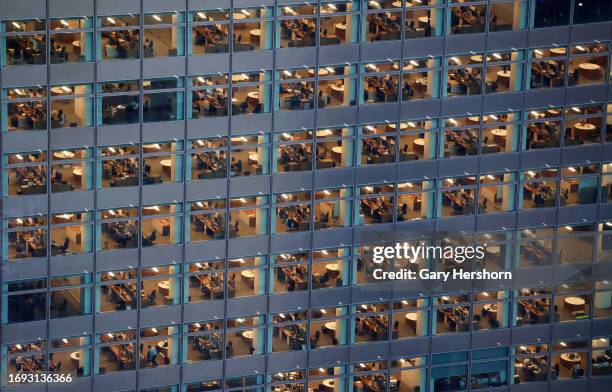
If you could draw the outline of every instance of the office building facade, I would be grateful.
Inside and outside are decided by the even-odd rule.
[[[606,391],[612,387],[612,245],[612,119],[611,67],[612,5],[604,0],[342,0],[312,2],[289,0],[0,0],[2,227],[0,390],[7,391],[356,391],[440,392],[485,389],[492,391]],[[398,241],[427,245],[484,245],[485,259],[462,267],[513,272],[513,281],[379,282],[372,278],[373,269],[424,268],[445,272],[461,267],[450,260],[420,258],[413,264],[401,259],[381,266],[373,261],[373,247]]]

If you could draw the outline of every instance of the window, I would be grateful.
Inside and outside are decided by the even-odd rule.
[[[183,45],[185,28],[184,23],[184,14],[177,11],[169,13],[149,14],[144,14],[144,33],[143,52],[145,58],[153,57],[184,56],[184,49]]]
[[[50,24],[50,60],[51,64],[81,62],[88,62],[93,61],[93,19],[90,17],[83,16],[58,19],[51,19]]]
[[[268,382],[272,384],[268,386],[268,390],[272,390],[281,392],[300,391],[306,391],[306,380],[305,371],[301,370],[292,370],[290,371],[285,371],[273,373],[268,375],[267,378]]]
[[[272,315],[272,324],[268,328],[268,352],[275,352],[298,351],[306,350],[307,346],[307,336],[306,332],[307,324],[307,311],[291,311]]]
[[[234,136],[230,139],[230,177],[268,174],[270,169],[270,135],[262,133],[255,135]]]
[[[346,64],[345,65],[327,66],[318,68],[318,97],[317,104],[319,109],[327,108],[355,106],[356,102],[357,84],[356,72],[357,66]]]
[[[506,347],[498,347],[494,348],[472,350],[471,377],[471,388],[472,390],[503,386],[508,384],[508,359],[509,349]]]
[[[376,184],[368,186],[361,186],[358,190],[359,209],[357,210],[356,225],[365,225],[385,223],[391,223],[393,220],[394,196],[394,184]]]
[[[211,9],[191,12],[191,31],[189,35],[190,43],[190,55],[196,55],[210,53],[227,53],[229,50],[229,9]]]
[[[181,182],[183,177],[183,156],[182,152],[183,146],[182,142],[158,142],[154,143],[142,144],[143,152],[143,185],[149,185],[163,183],[172,183]]]
[[[397,184],[397,205],[396,212],[397,216],[396,220],[400,222],[427,219],[432,219],[434,215],[434,181],[412,181],[410,182],[404,182]]]
[[[430,377],[430,388],[432,388],[432,392],[455,391],[462,391],[468,389],[468,366],[467,362],[468,356],[468,352],[456,352],[454,353],[444,353],[432,355],[432,365]],[[440,366],[444,364],[445,366]]]
[[[176,244],[182,243],[182,217],[180,214],[182,211],[182,205],[178,203],[176,204],[150,205],[146,205],[142,207],[142,225],[141,229],[143,234],[142,243],[142,247]]]
[[[222,300],[225,298],[224,291],[225,286],[224,270],[225,262],[222,260],[216,260],[214,261],[206,261],[189,263],[187,272],[188,276],[185,283],[185,296],[188,302],[198,302],[208,300]],[[230,297],[235,296],[235,280],[234,285],[228,288],[228,293]]]
[[[42,86],[31,86],[29,87],[15,87],[2,90],[2,110],[3,118],[2,129],[4,132],[9,131],[21,131],[46,130],[47,126],[47,88]]]
[[[46,64],[46,33],[45,35],[46,24],[45,20],[37,19],[32,20],[7,20],[2,22],[3,42],[6,51],[2,57],[2,65],[6,66],[35,64],[39,65]]]
[[[405,4],[406,8],[405,17],[404,38],[409,39],[425,37],[438,37],[442,35],[444,22],[444,8],[434,8],[430,6],[438,4],[443,4],[444,0],[406,0]]]
[[[4,310],[2,317],[2,324],[8,324],[21,323],[41,320],[45,320],[47,316],[47,278],[33,278],[33,279],[18,281],[4,281],[2,288],[2,302]]]
[[[187,205],[187,209],[189,222],[189,228],[186,234],[186,242],[192,242],[225,239],[226,225],[226,199],[216,199],[204,200],[192,202]]]
[[[229,238],[243,237],[265,235],[268,233],[268,196],[244,196],[230,199],[230,211]]]
[[[139,119],[140,106],[139,85],[139,81],[118,81],[116,82],[103,82],[98,84],[98,99],[97,103],[98,109],[98,114],[97,125],[103,125],[130,124],[138,123]]]
[[[390,0],[382,0],[380,1],[372,1],[364,2],[365,6],[367,3],[366,13],[363,17],[362,38],[362,42],[370,42],[392,40],[401,40],[402,21],[401,2]]]
[[[125,15],[99,16],[97,21],[98,47],[97,59],[102,60],[135,59],[140,58],[140,17],[135,14]]]
[[[404,60],[402,71],[402,101],[406,101],[418,99],[435,99],[440,97],[440,76],[441,58],[432,58]]]
[[[565,113],[565,123],[564,146],[580,145],[585,144],[601,143],[601,132],[604,126],[604,120],[602,115],[606,110],[600,105],[593,105],[591,106],[586,106],[566,108]]]
[[[350,255],[350,250],[347,246],[340,248],[333,248],[314,250],[312,253],[312,289],[315,290],[327,288],[340,287],[349,285]]]
[[[485,94],[493,93],[514,92],[523,90],[523,69],[524,51],[517,51],[507,52],[503,51],[490,53],[486,58],[485,81]]]
[[[557,237],[557,257],[559,263],[591,263],[593,258],[595,235],[595,225],[591,224],[575,224],[573,225],[567,225],[558,228]]]
[[[302,252],[300,253],[294,253],[274,255],[271,259],[273,263],[271,270],[273,274],[273,279],[271,279],[271,291],[275,293],[280,293],[296,291],[303,291],[308,290],[310,273],[308,262],[309,256],[308,252]]]
[[[398,392],[422,391],[426,391],[427,375],[428,371],[427,366],[428,359],[425,355],[421,357],[403,358],[391,360],[391,366],[390,385]]]
[[[225,178],[227,174],[228,153],[226,152],[228,143],[227,137],[217,136],[219,137],[193,140],[187,145],[191,152],[190,154],[187,154],[188,163],[186,165],[191,174],[187,176],[187,180],[192,180],[216,178]]]
[[[355,343],[360,343],[387,340],[389,339],[389,307],[388,303],[382,302],[381,303],[361,304],[352,305],[352,312],[351,323],[354,329],[352,335]]]
[[[92,359],[91,344],[91,335],[83,335],[77,336],[58,338],[51,340],[49,356],[49,370],[55,373],[64,374],[70,374],[74,377],[86,377],[91,375],[91,363]]]
[[[92,222],[93,212],[80,211],[52,215],[51,220],[51,256],[60,256],[70,254],[91,253],[93,249],[93,227]]]
[[[254,7],[235,9],[232,17],[233,21],[233,52],[247,51],[252,50],[264,50],[272,48],[272,39],[274,8],[263,5],[259,7]]]
[[[471,294],[460,294],[458,295],[446,295],[435,298],[435,310],[436,317],[435,324],[432,324],[432,335],[438,335],[452,333],[466,332],[470,331],[470,322],[472,309],[471,302],[472,297]]]
[[[571,0],[536,0],[531,8],[532,15],[530,19],[533,27],[539,28],[542,27],[549,27],[553,26],[566,25],[569,23],[571,3]]]
[[[555,228],[529,228],[518,231],[519,245],[519,268],[534,266],[549,265],[553,264],[553,248],[555,232]]]
[[[527,10],[528,2],[525,0],[495,0],[491,3],[489,18],[489,32],[516,30],[521,30],[526,28],[527,24]]]
[[[287,131],[280,133],[274,133],[273,136],[276,148],[273,151],[273,159],[276,163],[274,172],[307,171],[312,170],[313,150],[313,130],[300,130],[298,131]]]
[[[42,194],[47,194],[47,152],[37,151],[5,154],[3,163],[6,165],[4,171],[5,180],[4,192],[4,196],[20,196]]]
[[[316,164],[317,170],[332,168],[353,166],[354,127],[345,127],[343,128],[337,128],[317,129],[316,134]]]
[[[267,263],[266,256],[257,256],[255,257],[244,257],[236,259],[232,259],[228,261],[228,298],[250,297],[266,294],[267,278]]]
[[[591,0],[581,0],[579,1],[574,1],[574,10],[573,21],[575,24],[588,23],[610,20],[612,19],[612,9],[609,3]]]
[[[387,62],[362,64],[361,69],[361,78],[362,92],[360,102],[363,104],[393,102],[397,102],[398,98],[400,83],[399,67],[400,61],[388,60]]]
[[[342,345],[347,345],[349,332],[347,327],[348,321],[348,311],[346,306],[315,309],[310,310],[310,323],[309,327],[310,345],[310,350],[314,349]]]
[[[140,149],[138,144],[127,144],[129,145],[109,146],[98,148],[98,154],[99,160],[97,166],[98,174],[98,178],[101,183],[97,186],[102,188],[113,187],[139,186],[139,160],[138,156]]]
[[[108,332],[96,335],[94,351],[94,374],[100,374],[111,373],[121,371],[130,371],[136,369],[136,358],[138,355],[138,350],[136,341],[137,337],[137,330],[130,329],[130,330]]]
[[[194,362],[212,360],[218,360],[222,359],[223,347],[223,321],[216,320],[204,321],[185,324],[184,328],[186,329],[187,335],[183,337],[183,362]],[[197,391],[206,390],[214,390],[212,389],[197,389]]]
[[[8,374],[16,375],[19,374],[40,374],[47,371],[47,363],[45,350],[46,346],[45,341],[34,341],[30,342],[21,342],[2,345],[2,357],[3,369],[6,373],[2,376],[2,386],[12,385],[17,383],[9,383]]]
[[[335,189],[327,189],[315,191],[314,216],[314,229],[318,230],[330,228],[347,227],[351,226],[352,196],[352,188],[337,188]]]
[[[516,177],[515,173],[491,173],[480,176],[479,201],[478,213],[481,214],[499,212],[515,211]]]
[[[139,236],[138,213],[138,209],[133,207],[126,208],[104,209],[98,211],[96,231],[97,229],[97,251],[124,248],[136,248],[138,245]]]
[[[593,318],[608,318],[612,317],[612,286],[609,281],[603,280],[601,281],[596,281],[594,287],[595,285],[595,291],[593,299]]]
[[[319,41],[321,46],[353,43],[358,42],[359,16],[357,13],[360,9],[360,3],[349,0],[331,1],[320,3],[320,26]]]
[[[532,61],[530,67],[527,67],[527,77],[529,81],[528,89],[552,88],[565,86],[565,81],[567,54],[567,47],[556,46],[554,47],[549,47],[534,49],[529,52],[529,59]]]
[[[178,77],[167,78],[146,80],[143,81],[143,90],[145,91],[143,95],[143,122],[153,122],[183,120],[184,95],[183,90],[184,84],[183,79]]]
[[[280,18],[277,21],[277,47],[283,48],[298,47],[311,47],[316,45],[317,20],[316,16],[317,12],[317,5],[305,4],[286,4],[288,5],[279,4],[277,10],[277,16]]]
[[[561,205],[593,204],[597,202],[597,185],[598,181],[599,165],[590,165],[586,166],[572,166],[561,168],[561,180],[560,185],[561,201]]]
[[[260,355],[264,353],[265,323],[265,316],[247,316],[237,318],[227,319],[225,334],[226,347],[225,351],[226,355],[226,359],[252,355]],[[226,387],[232,387],[235,380],[229,379],[225,379]]]
[[[316,386],[320,391],[334,389],[338,388],[338,390],[346,390],[348,387],[346,376],[347,372],[346,366],[331,366],[327,367],[311,368],[308,371],[309,386]]]
[[[228,81],[227,74],[213,74],[194,77],[191,78],[192,85],[191,90],[191,104],[188,109],[189,117],[193,119],[214,116],[227,116],[228,112]]]
[[[539,208],[553,207],[557,206],[557,191],[558,169],[554,168],[539,170],[531,170],[521,173],[522,193],[522,209]]]
[[[569,71],[570,75],[569,82],[569,86],[576,85],[598,84],[605,83],[609,56],[607,43],[596,43],[594,44],[588,44],[576,45],[571,47],[571,56],[569,66]]]
[[[530,111],[527,115],[527,123],[525,126],[523,141],[523,149],[532,150],[532,149],[553,148],[560,146],[562,124],[560,118],[561,112],[560,108],[552,108],[541,111],[535,110]]]
[[[148,368],[169,365],[175,365],[179,363],[179,358],[180,342],[179,338],[180,330],[180,325],[172,325],[170,326],[163,326],[143,328],[140,329],[140,346],[144,348],[140,352],[140,368]]]
[[[483,124],[481,144],[481,154],[488,154],[508,152],[513,152],[518,150],[519,146],[519,139],[521,124],[519,124],[521,117],[520,113],[512,112],[503,112],[499,113],[490,113],[482,116],[481,121]]]
[[[392,325],[392,340],[406,339],[412,337],[429,335],[429,323],[430,313],[428,307],[430,303],[429,298],[421,299],[406,299],[393,302]]]
[[[142,268],[140,274],[141,276],[140,289],[141,299],[140,304],[141,308],[152,307],[159,307],[163,306],[176,305],[181,303],[181,280],[180,276],[181,270],[180,265],[171,264],[167,265]]]
[[[486,18],[487,12],[487,4],[470,4],[462,3],[465,5],[455,6],[449,9],[450,29],[450,34],[460,34],[481,33],[485,31]]]
[[[47,257],[47,251],[48,234],[47,229],[47,220],[45,215],[40,214],[35,216],[21,217],[5,218],[3,223],[4,241],[3,259],[10,261],[26,258],[35,257]]]
[[[537,324],[544,324],[549,323],[551,296],[551,288],[546,286],[541,287],[536,287],[515,289],[514,296],[514,309],[513,313],[515,318],[512,326],[519,327]]]
[[[78,275],[57,276],[50,278],[50,319],[85,315],[92,314],[92,289],[91,285],[92,281],[91,273],[87,273]]]
[[[395,162],[396,152],[397,124],[393,123],[387,124],[375,124],[362,126],[360,134],[361,142],[357,144],[357,155],[360,156],[360,165],[367,165],[389,163]]]
[[[137,271],[133,268],[128,269],[100,272],[97,275],[97,286],[96,313],[112,312],[124,310],[137,309],[138,293],[136,290],[137,284]]]
[[[51,170],[51,190],[53,193],[60,192],[83,191],[93,189],[93,161],[92,157],[93,151],[89,148],[57,150],[51,152],[51,159],[52,163]]]
[[[550,360],[548,354],[548,344],[526,344],[514,347],[513,364],[513,384],[547,381],[550,367]]]
[[[510,294],[506,289],[501,291],[483,291],[475,294],[474,298],[473,319],[472,327],[474,331],[479,330],[485,330],[503,328],[509,328],[510,312],[510,304],[509,300]]]
[[[458,55],[447,58],[446,89],[446,96],[452,97],[453,96],[478,95],[482,94],[483,62],[483,54],[474,54],[472,55]]]
[[[610,346],[610,337],[601,337],[596,339],[592,339],[591,366],[591,376],[596,377],[612,374],[612,367],[610,359],[611,358],[612,350]]]
[[[445,178],[440,179],[438,185],[439,189],[438,194],[438,216],[442,218],[459,215],[472,215],[476,213],[477,207],[480,211],[481,205],[476,206],[476,176],[467,176],[469,177]]]
[[[232,86],[232,115],[267,113],[271,112],[272,96],[272,72],[262,70],[259,72],[234,73],[231,78]]]
[[[441,153],[445,157],[457,157],[478,155],[479,135],[480,131],[479,126],[481,122],[481,116],[475,116],[454,118],[449,118],[445,120],[444,139],[444,144],[440,144]],[[482,150],[486,151],[497,152],[497,147],[494,146],[488,147],[488,139],[487,146]]]

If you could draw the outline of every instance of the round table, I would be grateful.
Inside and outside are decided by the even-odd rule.
[[[468,122],[472,123],[476,123],[476,124],[480,123],[480,116],[469,116],[471,117],[467,117]]]
[[[248,279],[253,279],[254,277],[254,272],[251,270],[245,270],[241,272],[241,276]]]
[[[598,79],[601,75],[601,66],[597,64],[593,63],[584,63],[579,65],[580,73],[582,75],[586,78],[589,79]]]
[[[566,297],[564,301],[565,306],[568,310],[575,311],[584,309],[586,302],[583,298],[577,297]]]
[[[73,49],[73,53],[77,55],[80,55],[81,53],[81,41],[79,40],[74,40],[72,43]]]
[[[64,214],[57,215],[56,214],[55,219],[61,222],[67,222],[71,221],[74,216],[74,214],[66,213]]]
[[[172,160],[170,159],[164,159],[160,161],[160,164],[162,168],[162,171],[169,176],[171,175]]]
[[[161,150],[161,145],[158,143],[153,143],[151,144],[143,144],[143,151],[144,153],[148,153],[155,152]]]
[[[426,16],[422,16],[418,18],[419,26],[419,27],[424,28],[428,25],[429,21],[429,18]]]
[[[565,55],[566,53],[566,49],[561,47],[557,48],[554,48],[550,49],[550,53],[556,55]]]
[[[397,124],[395,123],[391,123],[387,125],[387,128],[391,130],[396,130],[397,126]],[[408,128],[408,124],[406,123],[400,123],[400,130],[404,130]]]
[[[342,156],[342,146],[334,146],[332,149],[332,157],[336,160],[340,160]]]
[[[336,23],[334,26],[336,36],[342,40],[345,40],[346,38],[347,25],[343,23]]]
[[[394,1],[393,3],[392,1],[392,6],[397,8],[401,8],[402,6],[402,2],[400,1]]]
[[[501,253],[500,252],[500,246],[498,245],[489,245],[491,246],[486,246],[485,249],[488,253],[497,254]]]
[[[169,295],[170,285],[170,281],[168,280],[163,280],[158,283],[158,287],[161,294],[165,296],[167,296]]]
[[[335,332],[336,330],[336,322],[334,321],[330,321],[332,322],[326,322],[324,325],[325,329],[327,329],[329,331]]]
[[[248,155],[248,163],[251,165],[256,165],[258,162],[258,153],[252,153]]]
[[[233,19],[236,20],[242,20],[247,18],[248,17],[244,14],[240,12],[234,12],[233,15]]]
[[[497,74],[497,78],[498,82],[499,83],[507,87],[509,86],[511,73],[510,71],[499,71],[495,74]]]
[[[425,139],[423,138],[416,138],[418,139],[414,139],[413,144],[414,151],[418,153],[423,154],[424,153]]]
[[[574,126],[575,130],[574,132],[574,136],[577,136],[583,139],[589,139],[591,138],[593,133],[597,128],[595,125],[587,122],[582,122],[584,123],[576,123]]]
[[[70,354],[70,359],[72,364],[74,368],[79,369],[80,367],[80,353],[79,351],[75,351]]]
[[[254,337],[254,331],[250,330],[246,330],[248,331],[243,331],[241,334],[242,337],[247,340],[252,340]]]
[[[232,82],[237,82],[244,81],[249,79],[247,75],[243,74],[236,74],[232,75]]]
[[[560,355],[560,360],[568,366],[571,367],[581,361],[581,356],[577,353],[564,353]]]
[[[60,151],[56,152],[53,153],[53,156],[58,159],[71,159],[75,158],[75,153],[65,150],[64,151]]]
[[[418,315],[418,314],[414,312],[412,313],[408,313],[404,316],[405,320],[405,323],[411,327],[416,331],[416,330]]]
[[[494,129],[490,131],[493,136],[493,142],[498,145],[502,147],[505,143],[505,140],[507,136],[507,130],[505,129]]]
[[[335,98],[339,100],[343,100],[344,98],[344,85],[335,85],[335,84],[331,86],[331,93]]]
[[[257,91],[254,91],[247,93],[247,101],[252,104],[255,105],[259,103],[259,92]]]
[[[483,61],[483,56],[481,55],[474,55],[470,57],[470,61],[473,63],[482,63]]]
[[[490,313],[496,313],[498,312],[498,308],[497,304],[485,304],[483,307],[483,309]]]
[[[261,30],[259,29],[253,29],[249,31],[249,34],[251,43],[256,44],[254,45],[259,45],[261,36]]]
[[[320,77],[321,76],[324,76],[329,74],[329,72],[328,70],[324,68],[320,68],[318,73]],[[308,72],[310,75],[314,75],[315,74],[315,70],[316,69],[312,68],[308,70]]]
[[[72,172],[75,179],[80,180],[81,180],[83,172],[83,171],[82,167],[75,167]]]

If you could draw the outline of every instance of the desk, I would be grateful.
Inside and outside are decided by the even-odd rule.
[[[601,77],[601,66],[597,64],[593,63],[584,63],[579,65],[580,73],[587,79],[597,79]]]
[[[253,29],[249,31],[250,41],[251,43],[255,45],[260,45],[261,31],[260,29]]]
[[[586,303],[586,302],[583,298],[577,297],[569,297],[565,298],[564,303],[565,307],[569,310],[575,311],[578,310],[583,310]]]
[[[341,160],[342,154],[342,146],[334,146],[332,149],[332,156],[335,161],[337,161]]]
[[[424,138],[418,138],[413,141],[413,148],[415,152],[422,155],[424,154],[425,140]]]
[[[170,292],[170,281],[168,280],[163,280],[158,283],[158,287],[161,294],[165,296],[169,296]]]
[[[160,164],[162,168],[163,173],[169,176],[171,176],[172,159],[164,159],[160,161]]]
[[[56,159],[71,159],[75,158],[76,155],[73,152],[64,150],[65,151],[54,152],[53,155]]]

